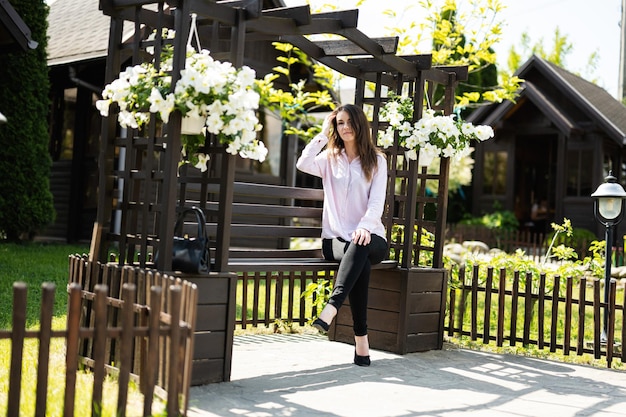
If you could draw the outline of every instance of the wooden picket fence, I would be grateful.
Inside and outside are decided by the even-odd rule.
[[[617,358],[626,364],[626,352],[620,346],[626,338],[626,303],[624,283],[619,285],[613,278],[609,282],[608,303],[604,302],[605,296],[603,280],[588,278],[573,279],[556,276],[548,278],[544,273],[539,276],[517,272],[508,275],[504,268],[496,274],[493,267],[481,268],[473,266],[469,274],[461,267],[458,284],[449,288],[449,300],[445,328],[449,336],[468,336],[474,341],[480,341],[484,344],[494,343],[501,348],[507,341],[510,346],[522,345],[527,346],[535,345],[539,349],[547,349],[551,352],[561,351],[565,356],[574,353],[578,355],[591,354],[596,359],[606,358],[607,367],[611,367],[612,361]]]
[[[81,364],[93,372],[92,415],[99,415],[103,392],[103,383],[107,374],[116,376],[118,384],[117,416],[126,416],[129,382],[138,382],[143,398],[143,415],[151,415],[155,396],[166,402],[165,407],[168,416],[186,415],[190,383],[197,290],[195,285],[168,276],[127,267],[89,262],[84,256],[72,255],[70,259],[70,275],[68,308],[66,329],[56,331],[51,328],[55,289],[53,284],[43,284],[39,330],[26,330],[26,284],[14,283],[12,330],[0,330],[0,339],[11,339],[11,359],[7,417],[20,416],[23,350],[26,339],[37,339],[39,343],[35,416],[46,416],[50,344],[53,337],[66,340],[64,416],[74,416],[77,373]]]
[[[317,316],[317,309],[314,303],[315,294],[311,297],[302,297],[303,293],[311,282],[320,283],[325,280],[332,281],[333,277],[333,271],[327,270],[323,271],[302,271],[246,272],[240,273],[238,277],[237,302],[242,306],[236,317],[235,324],[243,328],[263,326],[268,327],[278,321],[297,324],[302,326],[309,322],[310,318]]]

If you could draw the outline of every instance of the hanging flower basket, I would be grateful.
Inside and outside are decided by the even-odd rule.
[[[261,128],[256,114],[259,104],[259,95],[255,90],[255,71],[246,66],[237,69],[227,62],[221,62],[213,59],[207,49],[197,52],[188,47],[185,69],[181,70],[180,77],[172,90],[171,79],[173,50],[167,45],[163,50],[160,68],[156,68],[154,61],[131,67],[120,73],[118,78],[106,86],[102,94],[103,99],[95,103],[102,116],[108,116],[110,104],[116,103],[119,109],[118,120],[121,126],[137,129],[145,125],[155,116],[164,123],[168,123],[170,115],[175,109],[183,114],[181,134],[183,163],[190,163],[202,170],[206,169],[206,156],[198,151],[204,143],[195,136],[203,133],[203,126],[208,133],[216,135],[220,143],[224,144],[228,153],[260,161],[265,159],[267,151],[263,143],[257,139],[257,133]],[[186,130],[194,118],[200,129]]]
[[[473,149],[470,145],[471,140],[483,141],[493,137],[494,133],[492,127],[485,125],[476,126],[456,118],[456,115],[438,115],[431,109],[425,110],[422,118],[414,123],[411,122],[413,115],[413,104],[410,98],[396,96],[386,103],[381,110],[381,118],[389,122],[388,128],[383,132],[379,133],[378,141],[380,146],[387,148],[395,143],[395,133],[398,132],[398,144],[405,149],[405,156],[410,160],[418,160],[419,166],[429,166],[436,157],[448,157],[454,160],[459,160],[470,155]]]

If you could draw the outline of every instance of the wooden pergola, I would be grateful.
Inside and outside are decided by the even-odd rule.
[[[427,94],[432,99],[436,84],[444,88],[444,99],[440,109],[447,114],[451,113],[456,83],[467,78],[467,67],[432,68],[430,55],[396,56],[397,38],[369,38],[357,28],[359,10],[312,14],[308,6],[263,9],[262,0],[221,1],[187,0],[160,2],[144,0],[100,0],[100,9],[111,18],[109,52],[107,60],[106,83],[116,78],[123,62],[130,58],[133,66],[153,57],[145,49],[154,47],[157,62],[160,51],[166,43],[172,43],[174,49],[173,86],[184,67],[186,44],[189,35],[192,12],[197,14],[198,29],[203,45],[208,45],[215,59],[228,60],[238,67],[243,63],[245,42],[264,39],[291,43],[319,62],[356,80],[355,104],[371,108],[373,133],[387,126],[378,118],[379,110],[387,100],[390,92],[410,94],[414,101],[414,118],[420,118]],[[166,125],[159,125],[155,118],[142,130],[120,130],[113,114],[104,120],[102,127],[99,172],[98,214],[93,228],[91,260],[106,261],[113,250],[118,252],[118,262],[163,270],[171,261],[173,231],[177,208],[188,205],[188,190],[191,185],[201,188],[199,206],[206,207],[208,189],[219,188],[215,230],[216,247],[213,271],[228,271],[232,199],[235,159],[209,137],[206,144],[215,168],[200,175],[178,170],[181,115],[175,111]],[[443,157],[438,174],[426,174],[426,168],[406,159],[402,149],[396,146],[388,149],[389,167],[388,208],[394,212],[385,216],[388,235],[397,226],[402,227],[407,236],[390,241],[402,269],[416,266],[421,252],[433,251],[433,267],[441,267],[447,203],[448,160]],[[435,233],[435,247],[425,247],[411,237],[415,231],[419,237],[423,228]],[[136,36],[129,41],[122,40],[122,29],[125,24],[134,24]],[[436,208],[436,221],[424,219],[424,207],[432,203]],[[438,182],[437,196],[426,196],[426,180]],[[334,34],[339,40],[313,41],[308,35]],[[175,29],[175,39],[162,39],[162,28]],[[161,252],[157,265],[151,265],[151,254]],[[145,40],[154,30],[157,37],[152,41]]]

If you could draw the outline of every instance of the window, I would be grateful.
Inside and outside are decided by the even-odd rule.
[[[487,195],[504,195],[506,192],[506,174],[508,154],[504,151],[486,151],[484,155],[483,188],[483,193]]]
[[[571,150],[567,152],[566,175],[566,196],[590,196],[592,192],[592,168],[589,163],[588,159],[589,159],[590,150],[580,149],[582,150]]]

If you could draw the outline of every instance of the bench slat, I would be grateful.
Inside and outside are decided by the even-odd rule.
[[[231,224],[231,237],[253,237],[276,238],[300,237],[305,238],[319,238],[321,234],[321,228],[317,227],[303,226],[261,225],[255,224]],[[213,223],[207,225],[208,234],[214,236],[217,232],[217,225]]]
[[[277,198],[306,200],[323,201],[323,190],[315,188],[295,187],[281,185],[261,184],[242,182],[235,182],[233,187],[233,192],[235,196],[257,196]],[[219,193],[219,186],[215,184],[208,184],[207,189],[207,193]]]
[[[241,203],[232,203],[233,215],[259,216],[268,217],[304,218],[321,219],[323,209],[315,207],[294,206],[267,204]],[[213,202],[208,202],[206,208],[217,209],[219,203]]]
[[[228,270],[234,272],[251,272],[298,271],[314,271],[336,270],[339,264],[338,262],[328,261],[321,258],[273,258],[269,259],[257,258],[243,258],[239,259],[232,259],[229,261]],[[397,267],[398,262],[390,260],[385,260],[379,264],[373,265],[371,269],[392,269]]]
[[[260,184],[237,182],[234,185],[234,195],[259,196],[290,199],[310,200],[323,201],[323,190],[310,188],[285,186],[279,185]]]
[[[268,249],[246,248],[232,248],[229,252],[229,259],[248,258],[305,258],[322,259],[322,253],[321,249]]]

